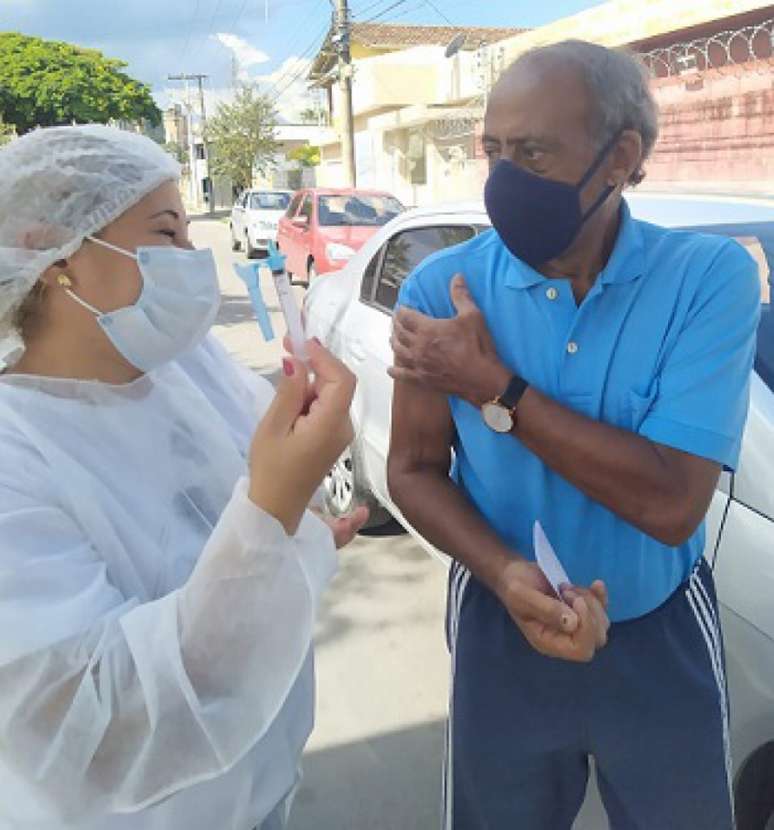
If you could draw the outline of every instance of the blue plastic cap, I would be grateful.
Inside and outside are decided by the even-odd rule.
[[[285,272],[286,256],[281,253],[280,252],[275,242],[271,240],[268,243],[268,257],[266,261],[268,266],[273,273],[280,273]]]

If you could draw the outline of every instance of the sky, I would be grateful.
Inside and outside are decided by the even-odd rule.
[[[0,31],[14,31],[98,49],[106,55],[126,61],[128,74],[150,85],[159,105],[165,107],[184,98],[183,85],[166,80],[169,74],[204,73],[209,108],[229,95],[235,64],[240,79],[256,81],[276,100],[280,113],[291,120],[309,102],[303,77],[311,56],[315,55],[331,22],[331,0],[99,0],[0,0]],[[350,0],[353,19],[363,21],[449,25],[534,27],[600,4],[599,0],[433,0]]]

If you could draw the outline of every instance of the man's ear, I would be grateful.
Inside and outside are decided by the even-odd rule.
[[[623,130],[612,152],[612,164],[608,178],[608,184],[617,188],[625,186],[642,163],[643,145],[641,134],[634,130]]]

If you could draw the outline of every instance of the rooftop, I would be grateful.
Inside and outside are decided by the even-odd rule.
[[[474,50],[485,44],[490,44],[511,38],[528,30],[519,28],[466,27],[407,25],[384,23],[354,23],[351,28],[351,42],[367,48],[394,51],[420,46],[447,46],[457,35],[466,34],[466,39],[461,49]],[[317,80],[327,73],[335,65],[336,55],[332,40],[333,33],[331,29],[313,61],[308,77],[312,80]]]

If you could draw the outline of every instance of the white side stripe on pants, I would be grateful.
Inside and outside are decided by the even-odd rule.
[[[454,687],[456,667],[456,651],[460,612],[465,591],[471,575],[469,571],[457,562],[452,565],[452,572],[448,603],[448,627],[451,656],[451,671],[449,705],[449,711],[446,734],[446,754],[443,779],[443,799],[442,808],[443,820],[442,825],[445,830],[452,830],[453,826],[453,731],[454,703]]]
[[[718,689],[720,710],[722,722],[724,750],[728,791],[732,811],[734,810],[729,729],[729,713],[726,682],[722,656],[721,635],[714,607],[697,571],[694,571],[690,578],[686,596],[694,614],[708,650],[709,655]]]

